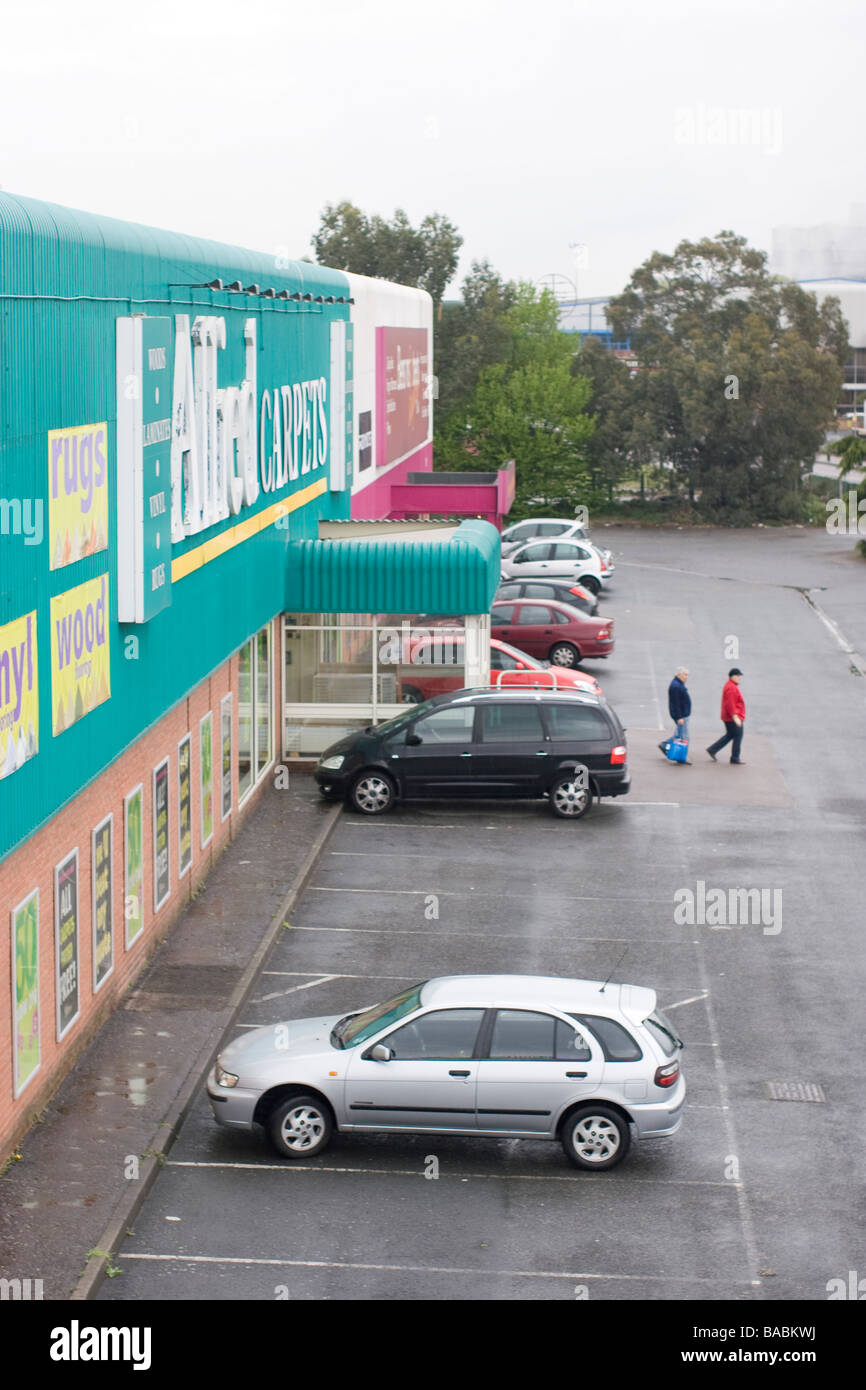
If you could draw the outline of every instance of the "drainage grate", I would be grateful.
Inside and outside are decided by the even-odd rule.
[[[822,1086],[816,1083],[797,1081],[772,1081],[763,1083],[764,1092],[767,1099],[777,1101],[789,1101],[822,1103],[827,1100]]]

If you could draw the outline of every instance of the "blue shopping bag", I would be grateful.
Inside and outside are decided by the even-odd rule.
[[[664,745],[666,757],[673,762],[683,762],[687,761],[689,744],[684,741],[675,739],[669,739]]]

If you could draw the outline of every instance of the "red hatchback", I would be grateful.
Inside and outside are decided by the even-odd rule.
[[[464,633],[447,633],[442,636],[431,633],[413,640],[409,662],[398,669],[399,699],[404,703],[419,703],[434,696],[464,688]],[[536,689],[567,689],[602,697],[603,692],[595,677],[582,671],[542,666],[536,659],[500,640],[490,638],[490,686]]]
[[[566,604],[556,601],[519,600],[494,603],[491,609],[491,636],[501,640],[506,640],[539,659],[549,659],[554,666],[572,668],[582,659],[607,657],[614,649],[613,623],[611,619],[591,618]]]

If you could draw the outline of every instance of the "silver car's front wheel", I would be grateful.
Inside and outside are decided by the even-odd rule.
[[[276,1108],[269,1120],[268,1131],[273,1145],[281,1155],[291,1158],[311,1157],[325,1148],[330,1139],[333,1129],[333,1120],[328,1107],[316,1098],[308,1095],[300,1095],[292,1098]]]
[[[562,1133],[563,1148],[570,1161],[581,1168],[599,1170],[613,1167],[625,1157],[630,1143],[630,1130],[627,1122],[612,1108],[598,1106],[575,1113],[566,1121]]]
[[[364,814],[371,815],[381,814],[388,810],[393,803],[395,795],[394,785],[388,777],[375,773],[364,773],[354,782],[350,795],[351,803],[355,809]]]

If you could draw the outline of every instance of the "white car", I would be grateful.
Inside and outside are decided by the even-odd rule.
[[[607,564],[596,548],[586,541],[557,540],[553,541],[536,541],[525,544],[501,560],[501,574],[503,579],[538,577],[557,578],[577,581],[593,594],[598,594],[608,581],[613,567]]]
[[[340,1015],[302,1019],[251,1030],[222,1050],[206,1086],[216,1121],[244,1131],[263,1126],[277,1152],[286,1159],[308,1160],[324,1150],[334,1131],[440,1134],[559,1141],[573,1165],[595,1171],[610,1169],[624,1158],[632,1141],[674,1134],[681,1123],[686,1087],[680,1066],[682,1040],[657,1005],[653,988],[578,979],[508,975],[439,977],[405,990],[382,1004]]]
[[[553,539],[586,541],[592,544],[588,529],[579,522],[565,518],[534,518],[515,523],[504,530],[501,537],[501,553],[504,558],[514,552],[518,547],[535,539]],[[595,546],[607,564],[612,568],[612,551]]]

